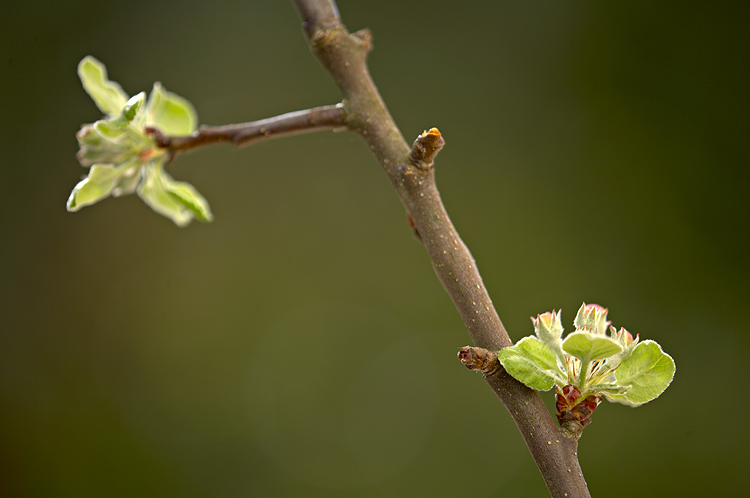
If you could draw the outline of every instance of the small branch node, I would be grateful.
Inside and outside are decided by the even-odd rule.
[[[373,44],[374,36],[372,32],[369,28],[363,28],[351,34],[352,37],[357,41],[358,45],[366,50],[366,52],[370,52],[373,48]]]
[[[559,426],[566,431],[577,440],[581,438],[584,428],[591,423],[591,419],[578,420],[569,413],[571,412],[566,412],[563,416],[559,418]]]
[[[154,127],[148,126],[144,128],[145,133],[153,138],[157,146],[161,148],[169,148],[171,144],[170,137],[166,136],[158,129]]]
[[[435,157],[445,144],[444,140],[438,129],[433,127],[428,131],[423,132],[414,142],[412,146],[412,150],[409,159],[410,164],[420,169],[427,170],[432,168]]]
[[[483,348],[468,346],[461,348],[458,354],[458,358],[468,369],[475,371],[479,371],[486,375],[491,374],[498,370],[501,366],[496,353]]]

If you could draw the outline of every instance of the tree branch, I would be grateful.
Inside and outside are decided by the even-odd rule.
[[[435,127],[423,133],[409,146],[389,113],[370,76],[366,60],[372,45],[372,33],[366,29],[350,34],[340,19],[337,6],[332,0],[294,0],[303,22],[303,30],[312,51],[332,77],[343,95],[343,103],[289,113],[253,122],[221,126],[201,126],[193,135],[181,137],[166,136],[156,128],[146,129],[160,147],[169,149],[171,156],[203,146],[221,143],[232,143],[240,147],[268,139],[324,130],[348,129],[360,135],[379,161],[406,209],[410,225],[424,244],[436,274],[455,305],[476,347],[463,348],[458,357],[469,368],[482,372],[485,380],[505,406],[516,423],[553,497],[590,497],[577,457],[577,439],[581,435],[559,428],[538,394],[512,378],[499,363],[494,351],[513,345],[491,301],[472,256],[450,221],[435,184],[434,159],[446,141]]]
[[[346,111],[343,104],[337,104],[288,113],[274,117],[246,123],[217,126],[201,125],[196,132],[188,136],[166,136],[158,128],[150,127],[146,128],[146,132],[153,137],[159,147],[168,149],[172,155],[192,150],[199,147],[221,143],[232,143],[238,147],[242,147],[265,140],[324,130],[337,130],[346,128]]]
[[[426,249],[436,274],[455,305],[475,345],[488,350],[496,350],[513,345],[491,301],[472,257],[449,218],[436,187],[432,160],[444,141],[436,128],[420,136],[410,149],[389,113],[370,76],[366,61],[367,55],[372,47],[372,35],[367,29],[350,34],[340,20],[337,7],[332,0],[294,0],[295,5],[303,21],[303,29],[311,49],[340,89],[347,112],[346,123],[349,129],[359,134],[375,155],[395,189]],[[577,437],[557,425],[537,393],[514,379],[501,368],[497,368],[484,375],[486,381],[501,400],[515,421],[553,497],[586,497],[590,496],[577,459]]]

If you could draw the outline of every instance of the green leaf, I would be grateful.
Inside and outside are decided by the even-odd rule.
[[[107,140],[118,144],[119,145],[126,145],[118,142],[118,139],[125,133],[124,126],[128,123],[119,117],[116,118],[101,120],[95,122],[93,126],[97,133]]]
[[[94,101],[98,108],[105,114],[112,116],[118,116],[128,100],[127,95],[118,83],[110,81],[107,77],[107,72],[105,66],[99,61],[91,56],[86,56],[79,64],[78,69],[78,73],[84,88]]]
[[[141,110],[145,101],[145,92],[142,92],[130,98],[119,114],[115,117],[108,119],[97,121],[93,126],[103,135],[112,138],[116,138],[124,133],[123,128],[136,117],[137,113]]]
[[[122,175],[111,194],[113,197],[117,197],[134,193],[142,177],[142,168],[132,168]]]
[[[197,219],[205,222],[209,222],[213,220],[213,216],[206,200],[192,185],[186,182],[181,182],[173,181],[164,186],[170,194],[181,202],[186,208],[190,210]]]
[[[546,391],[552,388],[556,379],[560,381],[561,385],[565,384],[557,363],[557,358],[553,350],[536,337],[530,336],[524,338],[514,346],[503,349],[498,352],[498,358],[509,374],[532,389]]]
[[[195,109],[189,101],[171,92],[166,91],[160,83],[156,82],[151,93],[147,107],[147,120],[146,124],[155,126],[166,135],[171,135],[182,136],[191,134],[197,128],[197,115]]]
[[[583,331],[570,333],[563,342],[562,346],[565,352],[580,359],[584,363],[609,357],[622,351],[622,346],[617,342],[609,337]]]
[[[71,212],[77,211],[83,207],[93,204],[110,196],[114,190],[118,188],[123,181],[129,181],[131,177],[137,175],[137,168],[133,167],[138,163],[130,162],[118,167],[106,164],[98,164],[92,166],[87,177],[76,185],[70,195],[67,202],[67,210]]]
[[[144,168],[144,177],[137,189],[138,195],[156,212],[171,219],[176,224],[181,227],[185,226],[191,222],[194,217],[204,221],[211,221],[213,217],[207,202],[189,183],[175,181],[163,170],[163,159],[148,163]]]
[[[128,122],[132,121],[136,115],[141,109],[146,100],[146,92],[140,92],[140,93],[132,97],[128,100],[126,104],[123,108],[121,114],[122,119]]]
[[[637,406],[652,400],[659,396],[671,383],[675,372],[675,364],[673,359],[662,350],[659,344],[653,341],[647,340],[640,343],[629,357],[623,359],[616,373],[617,383],[622,386],[631,385],[630,389],[622,395],[617,395],[610,397],[615,401],[633,406]]]
[[[595,393],[597,395],[604,395],[610,397],[616,395],[620,395],[628,391],[631,386],[622,386],[617,384],[608,383],[604,384],[598,384],[587,387],[587,391]]]

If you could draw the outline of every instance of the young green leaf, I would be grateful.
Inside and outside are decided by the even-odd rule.
[[[123,108],[121,112],[121,117],[127,122],[132,121],[143,106],[146,100],[146,96],[145,92],[141,92],[136,95],[132,97],[128,100],[126,104]]]
[[[148,101],[146,114],[147,118],[147,124],[152,125],[156,127],[165,134],[170,135],[182,136],[191,134],[197,128],[197,115],[195,109],[189,101],[171,92],[165,90],[158,81],[154,86]]]
[[[623,348],[614,340],[606,336],[581,331],[569,334],[563,342],[563,350],[569,354],[580,359],[584,363],[609,357],[613,355],[621,352]]]
[[[514,346],[503,349],[498,352],[498,358],[509,374],[532,389],[546,391],[552,388],[557,378],[562,386],[564,377],[560,371],[557,362],[557,357],[550,347],[536,337],[530,336],[524,338]]]
[[[90,169],[88,176],[76,185],[71,193],[67,202],[67,210],[71,212],[77,211],[85,206],[93,204],[110,196],[117,187],[122,188],[120,183],[130,181],[131,177],[137,173],[137,168],[133,167],[136,163],[127,163],[117,168],[111,165],[103,164],[93,165]]]
[[[189,224],[192,218],[191,212],[186,209],[184,205],[173,197],[164,187],[162,179],[163,171],[163,167],[161,161],[154,161],[147,164],[143,167],[143,178],[137,189],[137,193],[140,198],[156,212],[171,219],[177,225],[181,227]]]
[[[186,182],[182,182],[174,181],[169,177],[170,182],[165,181],[165,189],[175,198],[191,211],[196,218],[205,222],[209,222],[213,220],[213,216],[206,200],[192,185]]]
[[[622,386],[618,384],[608,383],[603,383],[589,386],[587,391],[597,393],[597,395],[604,395],[610,397],[616,395],[620,395],[626,392],[630,389],[630,386]]]
[[[138,196],[156,212],[169,218],[179,226],[186,226],[194,217],[204,221],[211,221],[212,215],[205,199],[189,184],[182,182],[176,182],[164,171],[162,160],[150,162],[143,167],[144,177],[137,189]]]
[[[111,81],[107,77],[106,66],[92,56],[86,56],[79,64],[78,69],[78,73],[84,88],[94,101],[98,108],[105,114],[112,116],[118,116],[128,100],[128,97],[119,84]]]
[[[660,344],[647,340],[640,343],[633,351],[631,355],[623,359],[619,367],[615,372],[618,384],[623,386],[630,385],[630,389],[622,395],[611,396],[611,400],[633,406],[637,406],[652,400],[659,396],[669,385],[674,377],[675,368],[674,360],[662,350]]]
[[[115,117],[97,121],[94,125],[97,130],[103,135],[110,138],[117,138],[124,133],[123,128],[131,121],[135,118],[138,112],[142,108],[146,98],[144,91],[130,98],[119,114]]]
[[[134,193],[142,178],[142,170],[139,166],[128,170],[126,174],[122,175],[111,194],[113,198]]]

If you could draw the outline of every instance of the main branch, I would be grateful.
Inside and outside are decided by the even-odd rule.
[[[475,346],[462,349],[458,358],[467,366],[482,373],[485,380],[502,402],[514,420],[553,497],[557,498],[590,497],[577,457],[577,439],[580,434],[559,428],[538,394],[513,378],[499,365],[495,351],[513,345],[485,288],[473,258],[451,222],[435,184],[434,158],[445,143],[440,132],[434,128],[418,136],[410,148],[388,111],[369,73],[366,60],[372,45],[372,34],[367,29],[350,34],[342,23],[335,3],[331,0],[293,0],[303,21],[303,29],[311,50],[334,80],[344,97],[341,104],[294,112],[254,122],[222,126],[201,126],[194,134],[184,137],[165,136],[156,128],[147,129],[159,147],[166,148],[173,155],[210,144],[229,143],[242,146],[268,139],[321,130],[347,129],[360,135],[379,161],[406,210],[415,233],[424,244],[436,274],[456,307]]]
[[[396,191],[425,247],[436,274],[454,303],[475,345],[488,350],[496,350],[513,345],[491,301],[472,257],[449,218],[436,187],[432,160],[439,147],[432,153],[424,141],[416,140],[414,147],[409,146],[389,113],[370,76],[366,60],[372,45],[372,35],[367,29],[350,34],[341,21],[336,4],[331,0],[294,0],[311,50],[330,74],[342,93],[347,128],[359,134],[377,158]],[[537,393],[514,379],[501,368],[494,368],[483,375],[486,381],[503,403],[516,423],[552,495],[557,498],[590,496],[577,459],[577,437],[557,425]],[[438,131],[434,129],[429,132],[432,141],[442,140]],[[428,155],[429,161],[419,160]]]

